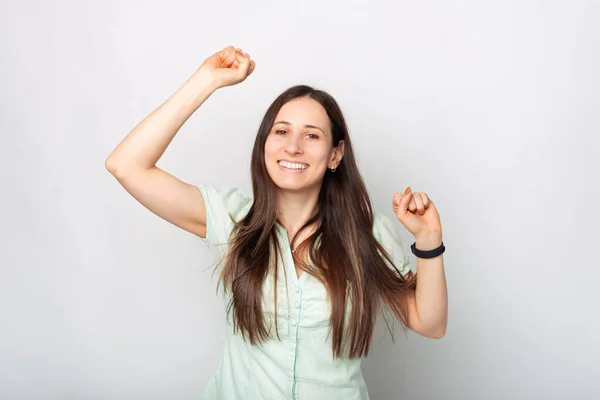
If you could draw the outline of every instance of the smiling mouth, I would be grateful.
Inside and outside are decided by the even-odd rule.
[[[307,169],[308,168],[308,164],[300,163],[295,163],[281,160],[278,163],[280,166],[288,170],[298,170],[298,171]]]

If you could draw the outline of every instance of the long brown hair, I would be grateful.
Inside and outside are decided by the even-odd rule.
[[[326,171],[319,196],[317,210],[296,235],[312,225],[318,227],[298,248],[293,258],[306,272],[320,280],[326,289],[331,306],[330,328],[332,333],[332,349],[334,357],[341,357],[348,350],[348,358],[360,357],[368,354],[377,316],[382,302],[396,315],[405,330],[407,323],[407,296],[415,291],[416,283],[415,275],[411,273],[403,277],[395,266],[391,269],[386,262],[393,266],[393,261],[373,235],[373,217],[371,203],[363,180],[357,167],[346,123],[341,110],[335,99],[326,92],[301,84],[290,88],[277,97],[266,112],[256,136],[251,159],[251,173],[254,201],[247,215],[233,226],[229,251],[225,258],[220,278],[226,292],[230,290],[231,296],[227,309],[228,314],[232,312],[234,331],[239,330],[253,344],[258,344],[268,339],[271,330],[265,324],[262,305],[263,286],[268,273],[273,272],[275,276],[273,283],[277,285],[277,261],[281,255],[278,243],[276,225],[277,219],[276,186],[267,171],[265,163],[265,144],[277,114],[284,104],[299,97],[311,97],[323,106],[330,120],[334,146],[344,139],[344,157],[335,172]],[[306,254],[306,248],[314,265],[303,262],[297,254]],[[348,299],[351,305],[349,320],[345,322]],[[274,286],[274,298],[277,303],[277,290]],[[277,330],[277,312],[275,312],[275,326]],[[318,246],[314,242],[319,237]]]

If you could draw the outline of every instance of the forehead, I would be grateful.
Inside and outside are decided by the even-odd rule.
[[[276,117],[275,122],[283,120],[289,122],[295,126],[314,125],[319,127],[326,131],[330,131],[330,123],[326,112],[322,105],[314,99],[307,97],[302,97],[290,101],[283,105]]]

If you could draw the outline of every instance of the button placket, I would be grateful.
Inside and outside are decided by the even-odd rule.
[[[295,399],[297,395],[297,381],[298,371],[297,369],[298,365],[297,361],[298,351],[298,330],[299,332],[302,291],[299,282],[295,285],[295,294],[292,299],[293,305],[291,309],[289,325],[290,327],[290,342],[293,346],[294,357],[292,389],[292,397]]]
[[[296,399],[298,395],[297,392],[297,367],[298,345],[298,334],[300,322],[301,301],[302,291],[299,281],[296,281],[294,290],[295,292],[291,300],[293,305],[289,314],[288,324],[289,334],[289,339],[292,344],[291,349],[293,353],[293,358],[291,390],[292,398]],[[282,267],[286,268],[290,265],[291,273],[296,274],[291,250],[287,244],[287,231],[278,225],[280,231],[282,243],[284,244],[283,248],[287,248],[288,258],[283,260],[284,266]],[[288,280],[287,285],[291,284]]]
[[[293,306],[292,311],[290,317],[290,327],[291,325],[290,339],[292,343],[297,343],[298,337],[299,325],[301,305],[301,288],[299,284],[296,284],[295,289],[296,294],[293,298]]]

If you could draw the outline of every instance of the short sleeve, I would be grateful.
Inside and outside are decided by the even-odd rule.
[[[210,185],[199,185],[198,187],[203,197],[206,209],[206,237],[200,239],[212,249],[215,256],[221,256],[225,254],[229,244],[229,239],[235,223],[242,219],[248,212],[252,204],[252,199],[238,188],[226,188],[218,189]]]
[[[398,227],[398,223],[396,223],[386,216],[380,213],[375,212],[373,219],[373,234],[378,241],[391,257],[396,268],[404,275],[411,271],[410,260],[404,246]]]

